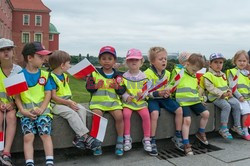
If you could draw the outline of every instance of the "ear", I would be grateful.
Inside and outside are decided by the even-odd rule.
[[[35,58],[33,56],[29,55],[27,57],[28,62],[29,61],[33,58]]]
[[[66,63],[63,63],[59,66],[62,68],[64,68],[65,64]]]

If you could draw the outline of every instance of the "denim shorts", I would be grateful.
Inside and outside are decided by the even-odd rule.
[[[172,98],[164,98],[162,99],[149,99],[148,101],[148,105],[149,111],[150,113],[154,111],[159,111],[159,115],[162,107],[163,108],[167,110],[167,111],[171,113],[175,113],[175,112],[180,106],[176,101],[171,99]]]
[[[51,130],[52,120],[49,116],[43,115],[41,115],[36,118],[38,119],[33,120],[27,117],[22,117],[20,120],[21,124],[22,132],[24,135],[31,133],[36,134],[38,133],[40,135],[51,135]]]
[[[187,117],[191,116],[191,111],[193,111],[197,116],[199,115],[203,112],[207,110],[205,106],[201,103],[197,103],[199,104],[195,104],[190,106],[182,106],[183,112],[183,117]]]

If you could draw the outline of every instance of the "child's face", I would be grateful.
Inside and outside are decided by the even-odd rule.
[[[66,62],[62,64],[61,63],[61,68],[63,72],[66,72],[71,66],[70,61],[68,61]]]
[[[238,68],[242,70],[242,69],[247,68],[245,67],[249,64],[248,63],[247,59],[244,54],[242,54],[236,59],[235,63]]]
[[[210,66],[214,71],[218,72],[221,71],[223,67],[224,59],[217,59],[213,60],[210,64]]]
[[[200,68],[196,66],[198,65],[194,65],[187,62],[186,64],[186,68],[189,73],[193,75],[195,75],[200,69]]]
[[[139,70],[142,65],[142,60],[140,59],[129,59],[127,60],[126,61],[127,65],[130,71],[131,70]]]
[[[46,57],[46,56],[41,55],[37,54],[35,54],[34,57],[30,56],[28,56],[28,63],[32,64],[34,67],[40,68],[44,62]]]
[[[103,69],[107,70],[111,70],[115,64],[116,62],[116,60],[113,55],[108,53],[103,53],[105,54],[102,54],[99,60],[100,65],[104,68]]]
[[[163,51],[162,51],[158,53],[157,54],[154,60],[154,61],[151,62],[158,71],[161,71],[165,69],[167,64],[167,53]]]
[[[0,49],[0,59],[3,60],[12,60],[13,54],[13,48],[9,47],[5,48]]]

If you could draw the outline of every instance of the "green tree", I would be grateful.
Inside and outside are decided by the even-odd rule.
[[[222,71],[224,72],[228,69],[230,69],[234,67],[233,63],[232,65],[232,60],[231,59],[227,59],[226,61],[225,59],[224,65]]]

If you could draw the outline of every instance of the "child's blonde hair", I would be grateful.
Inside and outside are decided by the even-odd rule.
[[[248,53],[244,50],[239,50],[239,52],[238,50],[232,59],[232,63],[235,65],[236,65],[236,61],[240,56],[242,53],[246,58],[248,63],[249,61]]]
[[[156,57],[159,52],[166,52],[167,55],[167,52],[165,48],[161,47],[151,47],[149,51],[148,56],[150,63],[154,61]]]
[[[191,54],[187,61],[189,64],[194,65],[198,68],[200,69],[204,67],[205,65],[205,60],[203,56],[200,54],[195,53]]]

